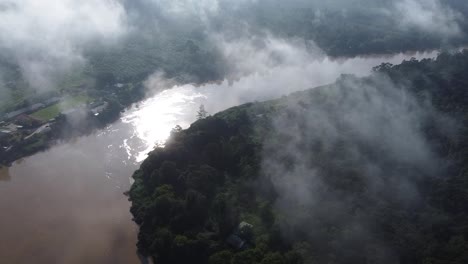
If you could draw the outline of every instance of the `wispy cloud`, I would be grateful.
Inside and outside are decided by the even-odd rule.
[[[435,111],[429,103],[419,101],[384,77],[374,77],[371,81],[358,81],[351,78],[339,82],[336,87],[323,90],[319,93],[292,98],[283,112],[273,119],[272,135],[268,137],[264,146],[262,172],[273,184],[278,195],[276,206],[279,215],[278,220],[286,237],[299,238],[316,242],[320,240],[321,245],[313,245],[324,248],[320,255],[324,256],[328,254],[351,260],[353,256],[378,256],[376,263],[395,263],[391,245],[384,245],[374,232],[378,216],[370,212],[382,204],[389,204],[401,210],[418,206],[421,201],[417,186],[418,180],[433,176],[442,168],[441,161],[431,146],[424,131],[425,123],[432,119],[439,124],[435,127],[447,127],[446,122],[451,123]]]
[[[109,42],[119,38],[126,30],[126,17],[124,8],[119,2],[112,0],[85,0],[81,1],[69,0],[46,0],[42,1],[28,0],[0,0],[0,21],[0,49],[14,59],[20,66],[30,85],[36,88],[45,89],[52,85],[51,79],[58,73],[63,73],[72,66],[84,63],[83,50],[86,46]]]
[[[399,22],[400,27],[407,29],[412,29],[421,30],[428,33],[438,34],[444,37],[453,37],[459,35],[461,32],[459,22],[464,18],[461,14],[446,5],[442,5],[439,0],[402,0],[395,3],[396,12],[392,14]]]

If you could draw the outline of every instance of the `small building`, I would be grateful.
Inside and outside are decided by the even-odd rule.
[[[23,114],[18,116],[17,116],[14,121],[16,125],[27,128],[31,128],[38,127],[43,124],[43,121],[28,115]]]
[[[18,130],[18,126],[14,124],[10,124],[12,123],[8,124],[2,127],[0,127],[0,132],[2,132],[6,133],[11,134],[17,131]]]
[[[241,222],[234,232],[226,238],[226,243],[229,245],[233,248],[237,250],[244,250],[250,247],[253,239],[253,226],[250,224],[246,222]]]

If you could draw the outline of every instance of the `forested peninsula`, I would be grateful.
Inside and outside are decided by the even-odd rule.
[[[335,263],[370,263],[435,264],[468,262],[468,179],[468,122],[468,50],[454,54],[442,53],[436,59],[410,60],[397,65],[383,64],[375,68],[370,77],[341,76],[334,84],[295,93],[276,100],[248,103],[198,120],[187,129],[175,128],[165,146],[154,149],[133,176],[135,181],[129,193],[134,221],[139,225],[138,248],[141,254],[152,257],[156,263],[264,264]]]

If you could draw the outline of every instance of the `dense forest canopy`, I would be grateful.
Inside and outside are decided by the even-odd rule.
[[[288,1],[270,0],[251,1],[211,0],[194,1],[184,0],[173,1],[163,0],[116,0],[108,1],[86,0],[79,5],[71,0],[62,1],[52,10],[47,0],[40,3],[30,0],[13,1],[5,0],[0,3],[0,17],[5,21],[0,29],[0,111],[7,111],[21,107],[30,102],[40,101],[40,97],[72,92],[78,87],[92,89],[110,89],[114,83],[141,82],[154,72],[159,71],[183,83],[192,82],[199,83],[223,79],[231,75],[233,70],[231,59],[223,51],[223,43],[218,39],[224,39],[228,42],[245,38],[271,36],[283,39],[297,39],[318,47],[327,55],[336,57],[401,52],[463,46],[467,44],[468,21],[465,16],[468,12],[468,3],[462,0],[408,0],[386,1],[362,0],[309,1],[299,0]]]
[[[337,72],[333,66],[322,71],[313,62],[369,55],[434,50],[442,51],[436,59],[410,60],[397,65],[386,63],[377,66],[368,78],[345,74],[331,84],[291,94],[275,100],[246,104],[209,116],[203,105],[195,115],[199,119],[187,129],[175,127],[165,146],[154,149],[133,176],[135,182],[128,193],[135,222],[139,225],[138,248],[140,254],[153,258],[157,264],[174,263],[244,264],[380,263],[427,264],[468,263],[468,132],[468,52],[459,50],[468,44],[468,2],[464,0],[289,0],[60,0],[0,0],[0,121],[19,133],[7,130],[0,159],[10,161],[45,148],[51,138],[35,134],[37,126],[51,122],[64,128],[64,134],[83,134],[117,119],[121,110],[146,96],[147,84],[154,76],[178,84],[232,83],[248,76],[274,75],[285,69],[290,71],[282,81],[272,78],[261,83],[253,77],[240,85],[244,97],[274,92],[257,87],[281,83],[290,86],[313,79],[327,80]],[[68,126],[67,112],[81,108],[91,110],[73,126]],[[15,144],[21,148],[16,154],[9,152]],[[294,79],[309,72],[313,78]],[[284,87],[279,93],[298,89]],[[73,106],[63,107],[62,102],[72,102]]]
[[[140,226],[138,248],[142,254],[152,256],[157,263],[315,263],[434,263],[466,263],[468,259],[468,230],[467,159],[468,51],[454,54],[442,53],[435,59],[405,61],[398,65],[383,64],[375,68],[371,76],[363,78],[345,75],[333,84],[295,93],[277,100],[242,105],[199,120],[185,130],[175,129],[165,147],[155,149],[134,174],[135,181],[129,193],[134,219]]]

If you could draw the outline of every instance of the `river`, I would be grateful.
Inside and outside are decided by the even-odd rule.
[[[368,75],[372,67],[384,61],[398,63],[413,56],[419,59],[436,56],[436,52],[411,54],[398,54],[393,56],[356,58],[336,61],[327,58],[302,65],[279,67],[247,75],[234,82],[213,83],[198,87],[187,85],[164,87],[149,85],[149,98],[125,110],[120,120],[93,134],[80,137],[72,141],[59,143],[48,150],[17,161],[9,168],[0,168],[0,263],[139,263],[136,251],[137,226],[132,222],[127,197],[122,194],[130,188],[132,173],[156,144],[163,144],[173,126],[180,125],[186,127],[195,120],[198,107],[202,103],[210,114],[244,102],[271,99],[295,91],[333,82],[341,73],[351,73],[361,76]]]

